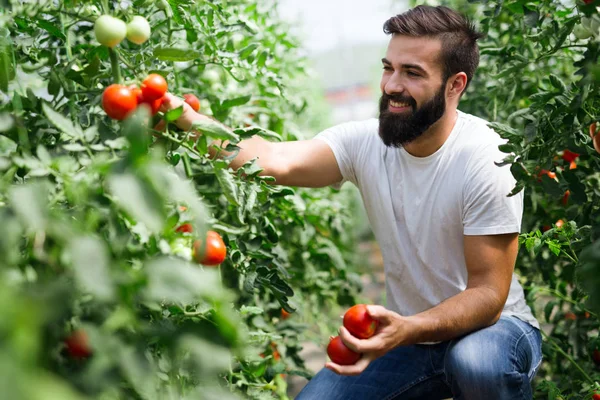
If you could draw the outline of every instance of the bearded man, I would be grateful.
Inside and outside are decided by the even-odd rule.
[[[541,361],[541,337],[538,324],[525,301],[523,291],[514,272],[523,207],[523,194],[507,197],[515,183],[509,168],[495,165],[504,157],[497,147],[505,142],[481,119],[458,110],[458,105],[479,63],[477,40],[482,37],[467,18],[446,7],[419,6],[384,22],[384,32],[391,36],[383,64],[379,118],[342,124],[321,132],[312,140],[275,143],[256,137],[238,143],[241,149],[231,165],[234,169],[257,157],[264,174],[276,177],[276,184],[307,187],[338,186],[349,180],[360,190],[372,229],[381,248],[385,265],[387,306],[368,306],[369,314],[380,323],[374,336],[363,340],[355,338],[344,328],[339,329],[341,338],[349,348],[363,354],[355,365],[343,366],[328,362],[300,393],[298,399],[446,399],[532,399],[531,382]],[[184,105],[184,113],[176,123],[183,129],[189,129],[194,120],[204,118],[176,97],[166,95],[163,111]]]

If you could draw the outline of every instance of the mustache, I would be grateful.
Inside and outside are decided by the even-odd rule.
[[[413,107],[413,109],[416,105],[416,101],[411,97],[407,97],[399,95],[389,95],[383,92],[382,97],[382,101],[386,104],[390,102],[388,101],[393,101],[402,103],[406,103]]]

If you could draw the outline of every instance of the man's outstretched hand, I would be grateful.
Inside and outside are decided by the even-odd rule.
[[[353,365],[347,365],[343,366],[332,362],[326,362],[325,367],[341,375],[357,375],[364,371],[372,361],[398,346],[404,343],[407,329],[404,322],[406,318],[381,306],[375,305],[367,305],[368,314],[374,319],[379,321],[379,325],[374,335],[367,339],[359,339],[353,336],[347,329],[342,326],[339,331],[340,337],[347,347],[356,352],[362,353],[362,357]]]

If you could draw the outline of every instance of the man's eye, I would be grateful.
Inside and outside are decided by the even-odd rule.
[[[385,65],[384,64],[383,69],[387,71],[391,71],[393,69],[389,66]]]
[[[420,75],[414,72],[410,71],[409,71],[406,73],[410,76],[414,76],[416,77],[420,76]]]

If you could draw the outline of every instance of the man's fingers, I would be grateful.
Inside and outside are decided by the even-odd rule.
[[[389,322],[392,318],[394,313],[384,307],[379,305],[367,305],[367,311],[370,316],[375,319],[382,322]]]
[[[341,327],[339,331],[339,335],[342,340],[347,347],[353,351],[359,353],[363,353],[380,352],[383,348],[383,342],[380,337],[376,335],[368,339],[359,339],[353,336],[345,327]]]
[[[351,365],[345,365],[347,366],[337,364],[332,362],[326,362],[325,367],[336,373],[340,375],[346,375],[351,376],[358,375],[364,371],[371,362],[370,358],[365,357],[360,358],[355,364]]]

